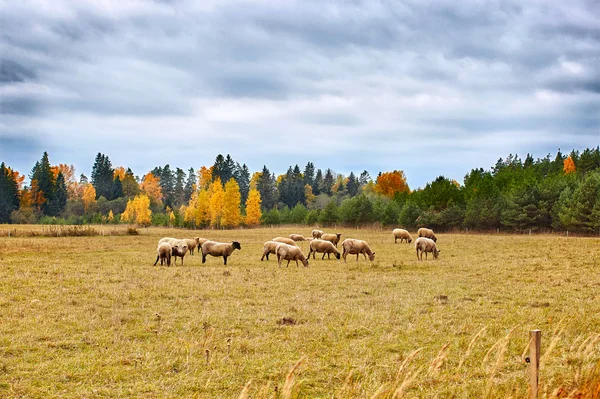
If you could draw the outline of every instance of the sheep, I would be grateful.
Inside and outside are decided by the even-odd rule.
[[[203,243],[201,248],[202,252],[202,263],[204,264],[206,261],[206,256],[209,255],[216,257],[222,256],[224,259],[224,265],[227,265],[227,258],[232,254],[235,249],[241,250],[241,246],[238,241],[234,241],[231,243],[222,243],[211,241],[207,241]]]
[[[188,249],[191,255],[193,255],[195,250],[197,246],[197,241],[194,239],[184,239],[186,242],[188,246]]]
[[[312,237],[316,239],[320,239],[321,237],[324,233],[322,230],[314,229],[312,232]]]
[[[302,262],[305,267],[309,267],[309,262],[302,252],[300,248],[296,246],[292,246],[284,243],[279,243],[276,248],[276,251],[278,262],[279,267],[281,267],[283,259],[288,261],[286,267],[289,267],[290,260],[295,260],[298,268],[298,259]]]
[[[417,259],[422,261],[422,255],[424,251],[426,255],[426,261],[428,252],[434,253],[433,254],[434,259],[437,259],[439,254],[441,251],[436,248],[436,244],[434,240],[424,237],[419,237],[415,242],[416,253],[417,255]],[[420,252],[420,257],[418,256]]]
[[[402,244],[402,240],[406,240],[407,244],[412,242],[412,238],[410,234],[407,230],[403,229],[394,229],[393,232],[394,238],[394,242],[397,243],[397,239],[400,238]]]
[[[157,248],[157,258],[154,264],[154,266],[156,266],[158,262],[159,258],[161,262],[162,267],[164,262],[168,266],[170,266],[171,262],[171,260],[172,248],[170,244],[166,242],[162,242],[164,243],[159,244]]]
[[[170,237],[164,237],[159,240],[158,245],[160,245],[162,243],[167,242],[169,243],[174,240],[178,240],[177,239]]]
[[[355,239],[345,239],[342,243],[344,261],[346,262],[346,258],[348,254],[356,254],[356,260],[358,263],[359,254],[363,254],[366,260],[368,255],[370,261],[374,261],[375,256],[375,252],[372,252],[369,246],[366,241]]]
[[[176,266],[176,261],[177,257],[180,257],[182,266],[183,266],[183,263],[184,257],[188,250],[188,246],[186,240],[180,240],[174,239],[170,242],[172,249],[172,255],[174,258],[174,263]]]
[[[313,259],[315,259],[315,253],[323,253],[323,260],[326,253],[329,260],[329,254],[334,253],[337,259],[340,259],[340,253],[331,242],[319,239],[315,239],[310,242],[309,249],[309,253],[307,258],[310,258],[310,255],[313,254]]]
[[[266,256],[267,262],[269,259],[269,254],[275,254],[277,245],[281,244],[280,242],[272,241],[266,241],[263,246],[264,250],[263,254],[261,258],[261,262]]]
[[[301,241],[307,241],[307,237],[306,239],[304,236],[297,234],[291,234],[290,233],[289,238],[296,242]]]
[[[320,239],[332,242],[336,247],[337,248],[342,234],[340,233],[336,233],[334,234],[322,234],[320,238]]]
[[[437,242],[437,238],[433,231],[431,229],[423,228],[419,228],[418,232],[417,233],[418,237],[425,237],[431,239],[435,242]]]
[[[298,246],[297,245],[294,240],[290,239],[291,238],[280,237],[276,237],[274,238],[269,241],[274,241],[276,242],[283,243],[294,246]]]
[[[209,241],[208,239],[199,237],[194,237],[194,241],[195,240],[197,244],[198,252],[200,252],[202,244],[207,241]]]

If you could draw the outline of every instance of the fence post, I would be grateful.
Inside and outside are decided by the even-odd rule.
[[[530,392],[529,399],[538,399],[539,373],[540,350],[541,346],[541,330],[530,330],[530,376],[529,383],[530,387]]]
[[[568,229],[566,232],[566,236],[568,239]]]

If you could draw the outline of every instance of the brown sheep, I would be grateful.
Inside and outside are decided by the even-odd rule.
[[[274,241],[276,242],[283,243],[294,246],[297,246],[296,242],[293,240],[289,238],[281,237],[276,237],[272,239],[269,241]]]
[[[194,241],[195,240],[197,244],[198,252],[202,251],[201,250],[201,247],[204,242],[209,241],[208,239],[199,237],[194,237]]]
[[[321,237],[324,233],[322,230],[314,229],[312,232],[312,237],[316,239],[320,239]]]
[[[393,230],[394,240],[395,243],[397,243],[397,239],[400,238],[402,244],[402,240],[406,240],[407,244],[412,242],[412,238],[410,234],[407,230],[403,229],[398,229],[398,228]]]
[[[342,234],[340,233],[337,233],[333,234],[322,234],[322,237],[321,235],[320,239],[332,242],[336,247],[337,248]]]
[[[195,250],[197,246],[197,241],[194,239],[184,239],[186,242],[188,246],[188,249],[191,255],[193,255]]]
[[[275,254],[277,245],[281,244],[280,242],[272,241],[268,241],[264,243],[263,250],[264,248],[263,254],[261,258],[261,262],[266,256],[267,262],[269,259],[269,254]]]
[[[437,242],[437,238],[433,231],[431,229],[423,228],[419,228],[417,233],[418,237],[425,237],[431,239],[435,242]]]
[[[359,254],[363,254],[366,260],[368,255],[370,261],[374,261],[375,256],[375,252],[372,252],[369,246],[366,241],[355,239],[345,239],[342,243],[344,261],[346,262],[346,258],[348,254],[356,254],[356,260],[358,263]]]
[[[201,248],[202,252],[202,263],[204,264],[206,261],[206,256],[209,255],[217,257],[222,256],[224,259],[224,265],[227,265],[227,258],[232,254],[235,249],[241,250],[241,246],[239,242],[235,241],[231,243],[222,243],[210,241],[205,241]]]
[[[172,250],[172,248],[170,244],[166,242],[162,242],[164,243],[159,244],[157,250],[157,258],[154,264],[154,266],[156,266],[160,258],[161,264],[162,267],[164,262],[168,266],[170,266],[171,262]]]
[[[297,234],[291,234],[290,233],[289,238],[296,242],[301,241],[307,241],[307,240],[304,236]]]
[[[437,259],[439,254],[441,251],[436,248],[436,242],[431,239],[424,237],[420,237],[416,240],[415,244],[417,259],[422,261],[423,251],[425,254],[427,260],[427,253],[430,252],[433,254],[434,259]],[[419,256],[420,253],[420,258]]]
[[[287,244],[283,243],[279,243],[276,248],[276,252],[279,266],[280,268],[284,259],[288,261],[286,267],[289,267],[290,260],[295,260],[298,268],[299,267],[298,260],[302,262],[305,267],[309,267],[309,262],[302,252],[300,248],[296,246],[291,246]]]
[[[319,239],[315,239],[310,242],[309,248],[309,252],[306,258],[310,258],[310,255],[313,254],[313,259],[315,259],[315,253],[323,253],[322,259],[324,259],[325,254],[328,254],[328,260],[331,253],[335,254],[336,258],[340,260],[340,253],[331,242]]]

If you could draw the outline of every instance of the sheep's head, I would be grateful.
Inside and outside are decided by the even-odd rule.
[[[338,252],[336,255],[335,253],[336,258],[339,260],[341,256]]]
[[[408,243],[411,243],[412,241],[412,240],[410,237],[408,240]]]
[[[303,265],[306,267],[310,266],[309,265],[309,261],[307,259],[303,259],[305,260],[302,260]]]
[[[374,261],[375,257],[375,252],[373,252],[370,256],[369,254],[369,259],[370,261]]]
[[[435,236],[434,235],[431,239],[435,242],[437,242],[437,237]]]
[[[340,239],[342,234],[340,233],[336,233],[337,239],[339,240]]]
[[[233,241],[232,244],[233,249],[236,249],[241,250],[241,246],[239,242],[235,241]]]
[[[441,250],[434,249],[433,253],[434,259],[437,259]]]

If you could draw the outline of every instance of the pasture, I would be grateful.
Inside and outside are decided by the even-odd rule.
[[[542,329],[541,393],[549,395],[557,389],[566,394],[583,385],[600,356],[600,272],[600,239],[545,236],[439,234],[438,247],[442,251],[439,260],[417,261],[413,244],[394,244],[391,230],[324,229],[343,233],[342,238],[366,239],[376,254],[374,263],[350,255],[347,260],[310,260],[310,267],[278,267],[275,255],[261,263],[263,241],[296,232],[309,237],[310,227],[286,227],[234,231],[141,229],[139,236],[107,236],[56,238],[0,237],[0,398],[110,398],[127,397],[160,398],[238,398],[242,393],[248,397],[358,398],[391,397],[395,393],[409,397],[525,397],[529,366],[524,362],[530,329]],[[242,247],[223,264],[222,258],[209,257],[203,266],[200,255],[185,256],[184,266],[154,267],[157,240],[163,236],[184,237],[200,236],[219,241],[239,240]],[[286,381],[289,370],[302,358],[300,363]],[[299,242],[305,254],[309,243]]]

